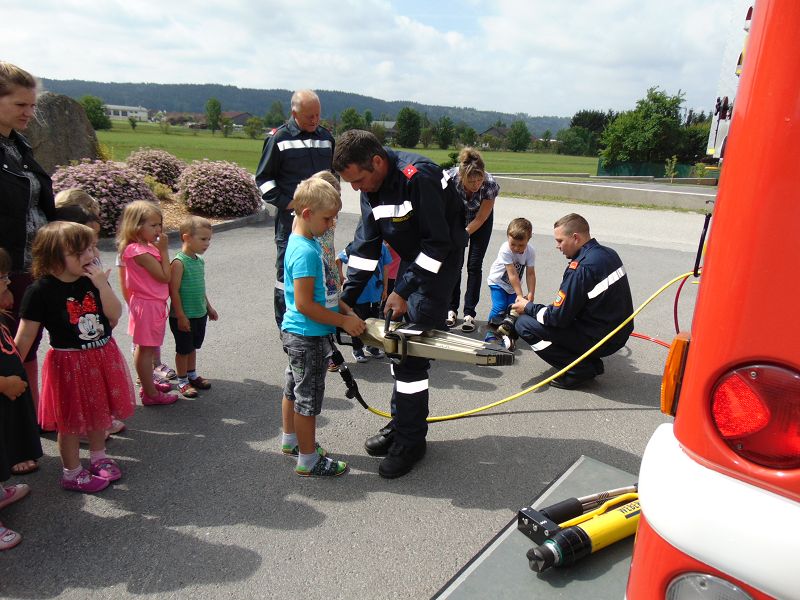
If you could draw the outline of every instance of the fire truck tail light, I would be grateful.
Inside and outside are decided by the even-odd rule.
[[[672,580],[668,586],[665,596],[666,600],[752,600],[751,596],[739,587],[721,578],[703,573],[685,573]]]
[[[753,434],[762,429],[768,424],[770,417],[770,410],[759,397],[756,391],[751,388],[740,372],[724,379],[715,390],[712,407],[715,424],[724,438],[739,438]]]
[[[725,374],[718,382],[713,392],[711,410],[714,423],[724,441],[738,455],[757,464],[776,469],[787,469],[800,468],[800,374],[787,368],[770,365],[752,365],[738,368]]]

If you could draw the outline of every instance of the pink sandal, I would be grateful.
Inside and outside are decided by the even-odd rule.
[[[111,428],[107,431],[108,435],[113,435],[118,434],[126,430],[126,426],[124,422],[113,417],[112,421]]]
[[[11,549],[17,545],[22,541],[22,536],[18,533],[5,527],[0,522],[0,551]]]
[[[110,480],[95,475],[84,468],[74,480],[68,480],[62,477],[61,482],[62,489],[86,493],[95,493],[101,491],[109,486]]]
[[[91,463],[89,470],[89,472],[96,476],[107,480],[111,482],[119,480],[122,476],[122,472],[117,464],[113,459],[107,458],[103,458]]]
[[[0,497],[0,509],[21,499],[29,493],[30,489],[27,484],[15,484],[15,485],[3,488],[0,486],[3,489],[3,493]]]
[[[140,389],[140,397],[141,401],[144,406],[163,405],[171,404],[177,401],[178,397],[177,395],[169,394],[156,390],[156,394],[153,396],[148,396],[143,389]]]

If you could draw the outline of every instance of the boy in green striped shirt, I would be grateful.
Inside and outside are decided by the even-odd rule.
[[[212,227],[210,221],[197,216],[189,216],[181,223],[180,230],[182,248],[171,262],[171,277],[169,286],[171,302],[169,324],[175,340],[176,354],[175,362],[178,380],[178,390],[185,398],[195,398],[198,394],[197,390],[210,390],[211,384],[196,373],[196,355],[204,340],[207,318],[216,321],[219,316],[209,302],[205,290],[204,262],[201,256],[209,247],[212,235]]]

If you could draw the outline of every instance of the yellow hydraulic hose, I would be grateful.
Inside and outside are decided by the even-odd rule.
[[[651,302],[673,284],[693,274],[693,270],[674,278],[665,284],[638,307],[634,312],[596,344],[582,355],[556,373],[526,389],[505,398],[489,404],[463,412],[448,415],[428,417],[426,421],[431,423],[458,419],[473,415],[509,402],[540,388],[562,375],[589,356],[607,341],[623,327],[633,319]],[[391,420],[391,414],[367,405],[368,411]]]

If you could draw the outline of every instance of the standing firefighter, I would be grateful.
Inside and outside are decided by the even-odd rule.
[[[291,232],[294,215],[292,201],[296,186],[303,180],[322,170],[330,170],[335,140],[328,130],[320,126],[321,105],[317,94],[310,90],[301,90],[294,93],[291,100],[292,117],[265,141],[262,155],[255,178],[264,200],[278,208],[275,220],[275,241],[277,249],[276,268],[276,277],[274,289],[274,309],[276,322],[280,330],[286,308],[284,296],[284,259],[288,238]]]
[[[446,314],[467,240],[464,228],[463,204],[456,193],[452,182],[439,166],[423,156],[384,148],[375,136],[366,131],[352,130],[343,134],[337,141],[332,164],[343,180],[361,193],[361,217],[352,246],[342,300],[352,307],[377,266],[384,240],[401,255],[401,263],[394,290],[387,299],[385,307],[396,318],[406,315],[407,320],[428,329],[445,327]],[[430,360],[408,356],[402,363],[393,365],[394,386],[391,400],[392,418],[388,425],[366,441],[365,448],[371,456],[386,456],[379,466],[379,474],[386,478],[395,478],[407,474],[425,454],[429,391],[428,374]]]

